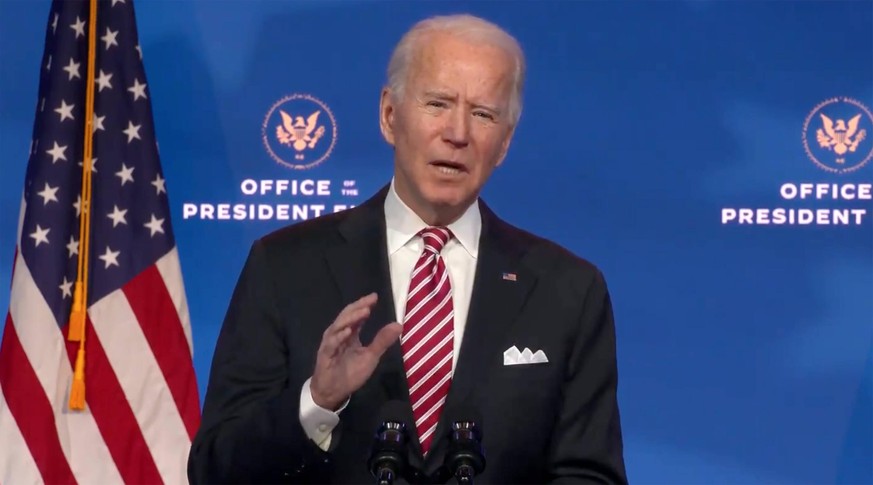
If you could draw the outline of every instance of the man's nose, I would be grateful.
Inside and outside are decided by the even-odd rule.
[[[451,111],[447,117],[443,132],[443,140],[459,148],[466,146],[469,142],[470,120],[467,111],[461,107],[457,107]]]

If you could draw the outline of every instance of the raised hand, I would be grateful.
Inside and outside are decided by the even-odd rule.
[[[402,326],[398,323],[391,323],[381,328],[369,346],[363,346],[360,340],[360,331],[363,324],[369,316],[378,298],[374,292],[350,304],[343,309],[332,324],[325,330],[317,355],[315,368],[310,385],[313,401],[322,408],[336,411],[347,398],[361,387],[372,374],[382,355],[401,336]]]

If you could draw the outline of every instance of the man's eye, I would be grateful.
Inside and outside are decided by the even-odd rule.
[[[441,101],[431,101],[427,103],[429,105],[427,106],[440,107],[445,107],[446,105],[446,103]]]
[[[493,120],[494,116],[490,113],[481,111],[478,111],[474,113],[475,116],[484,118],[489,120]]]

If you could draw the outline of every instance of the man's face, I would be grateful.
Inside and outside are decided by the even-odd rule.
[[[425,46],[414,54],[402,96],[395,100],[387,90],[382,93],[380,116],[381,129],[386,140],[395,147],[395,186],[399,196],[429,224],[448,224],[458,217],[476,198],[495,167],[501,163],[509,146],[514,127],[508,113],[513,80],[514,64],[511,56],[499,48],[462,41],[441,33],[431,34],[421,44]]]

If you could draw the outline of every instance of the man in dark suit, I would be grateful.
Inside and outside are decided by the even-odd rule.
[[[482,186],[504,158],[519,117],[525,66],[521,50],[513,38],[489,22],[464,15],[432,18],[417,24],[399,43],[391,59],[380,105],[380,129],[395,151],[394,177],[388,185],[357,208],[290,226],[254,243],[235,291],[215,351],[201,427],[190,450],[189,477],[192,482],[266,482],[365,483],[373,481],[366,463],[383,404],[402,400],[408,414],[412,467],[421,471],[407,478],[417,482],[448,480],[442,465],[448,449],[448,431],[458,409],[476,409],[488,464],[478,480],[484,483],[626,482],[617,397],[617,367],[612,309],[604,278],[595,266],[550,242],[502,222],[478,197]]]

